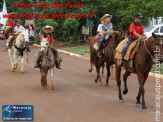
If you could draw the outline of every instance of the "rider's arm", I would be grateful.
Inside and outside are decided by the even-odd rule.
[[[108,34],[113,33],[113,30],[109,31],[103,32],[103,34]]]

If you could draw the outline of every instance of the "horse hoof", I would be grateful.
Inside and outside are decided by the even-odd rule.
[[[142,108],[142,111],[147,109],[146,105],[145,107],[144,105]]]
[[[51,90],[50,93],[54,93],[54,90]]]
[[[103,86],[102,82],[101,84],[100,82],[99,86]]]
[[[136,103],[136,107],[140,107],[141,105],[142,104]]]
[[[128,93],[128,90],[123,90],[123,93],[124,95]]]
[[[22,74],[24,74],[24,71],[21,71]]]
[[[109,84],[105,84],[105,87],[109,87]]]
[[[15,69],[13,67],[12,72],[15,72]]]
[[[142,113],[143,112],[147,111],[147,107],[146,109],[142,109]]]
[[[89,69],[88,72],[92,72],[93,70],[94,69]]]
[[[124,103],[124,100],[119,100],[119,103]]]
[[[96,78],[94,81],[96,84],[98,82]]]

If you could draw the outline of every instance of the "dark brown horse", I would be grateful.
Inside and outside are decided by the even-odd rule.
[[[97,60],[97,53],[96,49],[93,48],[95,47],[93,47],[95,43],[93,39],[94,38],[91,38],[89,43],[90,57],[90,67],[88,71],[88,72],[92,72],[93,71],[93,67],[95,64]],[[103,63],[102,68],[101,74],[104,75],[104,71],[105,63],[104,65]]]
[[[104,62],[106,62],[107,73],[106,86],[110,86],[108,85],[110,74],[110,66],[114,64],[114,60],[113,55],[114,51],[120,42],[124,39],[125,39],[126,35],[127,34],[123,31],[119,31],[118,33],[113,35],[113,37],[110,37],[109,40],[110,41],[108,45],[104,48],[104,55],[103,53],[102,57],[97,57],[96,55],[95,59],[97,60],[95,64],[97,73],[97,78],[96,76],[95,82],[98,82],[98,79],[102,86],[102,82],[101,77],[99,71],[100,73],[100,69]]]
[[[146,107],[144,95],[145,94],[144,85],[150,71],[154,62],[153,63],[153,59],[155,54],[155,48],[158,48],[159,46],[160,51],[160,55],[163,55],[163,36],[158,36],[154,34],[152,34],[152,37],[145,41],[140,44],[139,51],[135,54],[134,63],[134,73],[136,73],[138,78],[139,86],[139,90],[138,94],[136,98],[137,100],[136,104],[139,105],[140,105],[140,98],[142,95],[142,109],[146,109]],[[116,70],[116,80],[118,85],[119,95],[119,99],[122,103],[123,100],[121,92],[121,78],[120,80],[121,74],[121,67],[117,65],[117,59],[114,59]],[[127,85],[127,81],[128,75],[129,77],[131,73],[132,72],[127,69],[125,69],[126,71],[123,76],[124,86],[123,94],[127,94],[128,90]],[[163,58],[160,57],[159,60],[161,63],[163,60]],[[117,51],[115,51],[114,56],[116,52]]]

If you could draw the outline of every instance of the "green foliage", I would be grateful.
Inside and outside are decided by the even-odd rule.
[[[50,14],[52,11],[56,14],[67,14],[65,13],[69,12],[69,14],[75,13],[80,14],[88,14],[88,12],[91,12],[91,14],[94,14],[94,18],[92,20],[94,21],[94,25],[93,30],[95,36],[96,28],[98,26],[100,18],[105,14],[107,13],[113,15],[112,22],[116,28],[113,28],[116,30],[121,29],[126,30],[128,29],[131,22],[133,22],[134,14],[138,12],[142,13],[144,17],[142,24],[144,25],[148,25],[148,18],[152,17],[156,18],[160,16],[163,16],[163,9],[162,4],[163,6],[163,0],[81,0],[81,3],[85,3],[85,4],[84,8],[82,8],[78,9],[78,8],[73,9],[62,7],[64,8],[50,8],[52,7],[46,8],[19,8],[13,7],[13,2],[14,4],[15,0],[5,0],[6,2],[7,8],[9,13],[12,12],[19,14],[23,12],[27,12],[31,14],[41,14],[45,13]],[[71,42],[75,42],[81,34],[81,31],[82,25],[85,25],[86,19],[81,18],[83,19],[66,19],[68,20],[61,19],[57,19],[53,20],[47,19],[44,20],[40,19],[36,19],[36,23],[39,28],[42,29],[42,27],[46,25],[50,25],[54,27],[55,30],[53,34],[54,34],[55,38],[60,38],[60,40],[70,40]],[[51,4],[53,3],[51,2],[57,2],[65,4],[68,0],[59,0],[61,1],[55,0],[39,0],[39,3],[41,3],[45,2]],[[37,0],[17,0],[18,3],[22,3],[22,2],[34,4]],[[74,0],[69,0],[69,2],[74,3],[78,3],[78,1]],[[2,8],[4,2],[0,2],[0,8]],[[23,21],[26,19],[22,18],[21,20]]]
[[[79,24],[78,20],[76,19],[69,18],[67,19],[63,22],[62,30],[64,37],[67,37],[64,39],[68,39],[72,42],[76,42],[78,38],[77,37],[77,31]]]

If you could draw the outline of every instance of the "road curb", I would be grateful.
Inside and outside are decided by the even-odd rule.
[[[89,58],[84,57],[81,55],[70,52],[58,49],[57,50],[61,53],[63,53],[68,55],[77,57],[87,60],[89,60]],[[163,75],[150,72],[149,71],[149,76],[156,77],[160,76],[158,77],[162,79],[163,79]],[[37,47],[41,47],[41,46],[37,44],[33,44],[33,46]]]

